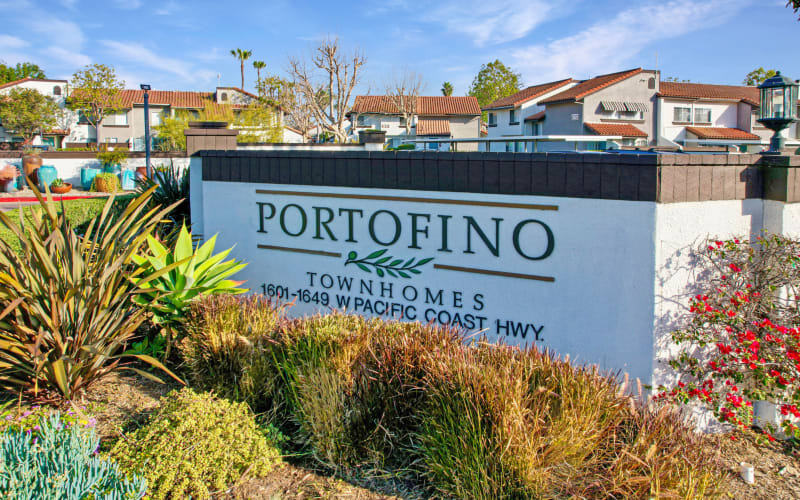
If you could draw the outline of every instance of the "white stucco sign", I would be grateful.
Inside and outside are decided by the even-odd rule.
[[[219,234],[220,245],[236,245],[235,256],[250,263],[241,275],[253,291],[296,304],[289,311],[296,316],[338,309],[360,314],[451,325],[507,343],[551,348],[562,354],[610,368],[623,368],[636,376],[650,377],[652,357],[653,299],[653,239],[641,237],[653,223],[655,204],[620,201],[521,196],[218,182],[204,182],[204,235]]]

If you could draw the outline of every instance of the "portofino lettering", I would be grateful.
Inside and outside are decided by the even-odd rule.
[[[548,258],[554,252],[555,242],[553,231],[545,222],[535,219],[510,220],[500,217],[491,217],[488,221],[469,215],[459,216],[416,212],[398,213],[385,209],[376,210],[370,213],[362,209],[313,206],[305,208],[297,203],[289,203],[282,206],[269,202],[256,202],[258,210],[258,233],[268,234],[274,230],[292,238],[309,237],[314,240],[341,241],[356,243],[367,238],[377,246],[390,247],[399,243],[410,249],[421,250],[428,247],[435,252],[473,254],[485,250],[494,257],[500,257],[503,252],[512,251],[525,259],[536,261]],[[509,240],[503,241],[504,233]]]

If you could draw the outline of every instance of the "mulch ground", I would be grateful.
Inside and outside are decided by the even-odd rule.
[[[738,434],[735,440],[729,435],[708,436],[708,444],[720,450],[723,466],[729,473],[729,498],[746,500],[789,500],[800,499],[800,452],[779,441],[765,444],[757,442],[757,435],[752,434]],[[254,499],[323,499],[362,500],[415,499],[426,498],[425,494],[414,491],[412,486],[377,480],[365,487],[347,481],[296,460],[280,467],[265,477],[243,482],[219,497],[233,500]],[[115,440],[124,432],[129,432],[144,421],[159,406],[159,398],[178,387],[175,383],[160,384],[137,375],[121,373],[111,375],[93,387],[86,396],[86,407],[97,419],[97,428],[102,440],[108,442]],[[739,477],[739,465],[742,461],[755,465],[755,484],[749,485]]]

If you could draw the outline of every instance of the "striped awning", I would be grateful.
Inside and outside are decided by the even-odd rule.
[[[601,101],[601,106],[604,111],[638,112],[647,112],[649,108],[646,103],[611,101]]]

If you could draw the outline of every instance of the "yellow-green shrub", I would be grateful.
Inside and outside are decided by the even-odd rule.
[[[259,477],[269,472],[280,460],[280,453],[275,444],[278,436],[270,436],[257,426],[252,412],[242,403],[232,403],[205,393],[198,394],[189,389],[171,392],[164,398],[158,411],[145,426],[119,440],[109,454],[124,470],[141,473],[147,479],[149,499],[210,499],[212,492],[226,489],[244,476]]]

